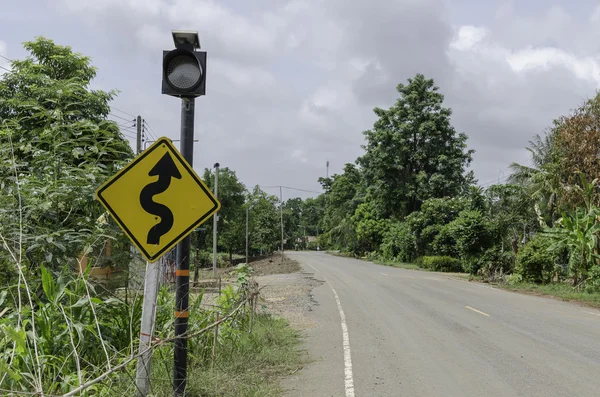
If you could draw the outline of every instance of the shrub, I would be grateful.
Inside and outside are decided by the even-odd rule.
[[[457,257],[459,256],[456,240],[454,235],[452,231],[448,226],[449,225],[444,225],[439,232],[435,237],[432,244],[432,249],[435,254],[439,255]]]
[[[523,280],[537,283],[550,282],[555,268],[555,263],[557,256],[550,250],[551,244],[551,240],[547,237],[540,235],[536,235],[520,249],[517,255],[515,273],[520,274],[523,278]]]
[[[444,272],[458,272],[462,271],[462,268],[460,260],[453,258],[449,256],[425,256],[420,258],[419,262],[422,267],[429,270]]]
[[[479,266],[478,274],[484,279],[488,281],[495,281],[503,279],[504,274],[511,273],[515,262],[515,254],[511,251],[501,251],[498,247],[494,247],[485,251],[485,252],[478,260],[478,268]]]
[[[515,274],[517,273],[509,275],[506,279],[506,283],[509,285],[513,286],[518,284],[522,282],[523,280],[522,276],[519,274]]]
[[[380,249],[382,253],[383,258],[387,260],[396,260],[402,262],[411,262],[415,259],[416,253],[416,239],[414,234],[410,229],[407,223],[403,222],[397,222],[392,224],[384,236],[384,239]]]
[[[439,226],[444,225],[456,219],[460,212],[469,207],[468,199],[455,197],[453,198],[433,198],[424,201],[420,210],[412,213],[406,217],[406,222],[416,237],[416,246],[418,255],[422,255],[429,251],[429,247],[438,231]],[[431,226],[438,226],[438,228],[432,228],[424,230]]]
[[[596,265],[592,266],[589,272],[588,276],[589,276],[586,282],[586,291],[589,293],[599,293],[600,291],[600,266]]]
[[[480,211],[472,210],[463,210],[458,217],[458,218],[448,224],[446,233],[454,237],[458,254],[464,264],[464,270],[476,275],[479,268],[478,256],[482,255],[492,244],[492,227],[490,222]]]

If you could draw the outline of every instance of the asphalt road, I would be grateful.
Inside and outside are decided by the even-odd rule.
[[[284,382],[289,397],[319,396],[368,397],[388,396],[427,397],[534,397],[600,397],[600,311],[560,301],[509,292],[457,279],[441,274],[398,269],[321,253],[291,252],[289,256],[299,261],[305,270],[324,283],[314,289],[312,297],[317,303],[308,315],[319,325],[306,333],[305,346],[315,361]]]

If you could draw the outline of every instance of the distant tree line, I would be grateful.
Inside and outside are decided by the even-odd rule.
[[[600,192],[598,184],[600,171],[600,95],[588,100],[570,115],[559,117],[543,135],[535,135],[528,148],[531,158],[531,165],[511,164],[512,173],[506,182],[487,186],[478,186],[469,168],[474,150],[467,149],[467,135],[456,132],[451,123],[451,110],[443,106],[443,96],[432,81],[419,74],[397,87],[399,98],[389,109],[374,109],[378,119],[371,130],[365,131],[364,154],[353,164],[346,164],[342,173],[319,179],[326,193],[310,201],[317,204],[320,246],[361,257],[400,262],[417,262],[434,270],[465,271],[489,280],[538,282],[566,281],[581,289],[600,291]]]

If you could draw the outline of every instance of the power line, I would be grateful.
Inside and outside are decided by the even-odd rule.
[[[507,180],[511,178],[511,175],[509,175],[502,178],[497,178],[488,182],[481,184],[478,185],[481,187],[485,187],[489,185],[491,185],[495,183],[505,182]]]
[[[5,59],[11,62],[13,62],[13,60],[9,58],[5,57],[7,56],[0,55],[0,57]]]
[[[157,136],[154,132],[154,131],[146,121],[144,118],[143,122],[143,126],[144,125],[148,128],[149,132],[150,135],[156,140],[157,140]]]
[[[124,114],[135,118],[136,116],[132,114],[122,110],[113,106],[111,106],[111,109],[113,109],[118,111]]]
[[[0,68],[5,70],[6,71],[11,72],[11,70],[2,66],[0,66]]]
[[[304,192],[321,194],[325,192],[320,192],[303,189],[290,187],[286,186],[278,185],[275,186],[260,186],[260,187],[265,189],[272,188],[283,188],[291,190],[300,191]]]
[[[131,119],[127,119],[118,115],[112,114],[114,113],[108,113],[112,116],[118,118],[127,122],[132,122],[132,120]]]

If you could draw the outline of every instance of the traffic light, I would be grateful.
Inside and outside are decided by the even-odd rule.
[[[173,31],[173,38],[176,49],[163,51],[163,66],[162,93],[168,95],[180,97],[193,97],[205,95],[205,87],[206,65],[207,56],[206,52],[197,51],[200,47],[198,36],[196,32],[182,31]]]

